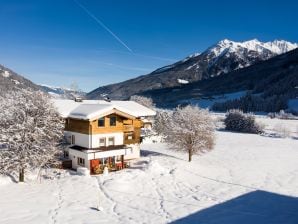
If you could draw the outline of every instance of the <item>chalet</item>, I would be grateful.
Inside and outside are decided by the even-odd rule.
[[[116,170],[124,168],[129,161],[140,157],[140,152],[141,130],[144,124],[142,120],[148,121],[148,118],[155,115],[156,112],[133,101],[110,101],[110,102],[98,100],[55,100],[54,103],[62,117],[65,119],[65,136],[69,146],[65,149],[64,154],[65,158],[73,169],[80,167],[85,167],[89,169],[92,174],[102,173],[105,166],[110,170]]]

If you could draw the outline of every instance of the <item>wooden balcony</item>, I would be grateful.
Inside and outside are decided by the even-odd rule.
[[[107,146],[103,146],[96,148],[87,148],[76,145],[74,145],[69,148],[81,151],[91,150],[96,151],[106,151],[115,150],[124,149],[125,147],[125,145],[115,145]]]
[[[124,142],[125,145],[132,144],[140,143],[140,140],[136,139],[125,139]]]
[[[123,125],[123,131],[126,132],[133,132],[134,130],[134,126],[132,125]]]

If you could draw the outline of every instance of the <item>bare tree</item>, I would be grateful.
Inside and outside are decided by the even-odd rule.
[[[131,99],[129,100],[134,101],[140,104],[149,108],[154,108],[155,106],[152,99],[151,98],[137,95],[134,95],[129,98]]]
[[[195,106],[187,106],[183,108],[178,107],[172,112],[168,112],[168,115],[163,114],[162,124],[165,127],[161,129],[163,133],[166,137],[166,141],[175,149],[180,151],[186,151],[188,154],[188,159],[190,163],[194,154],[202,153],[213,149],[215,137],[214,136],[214,124],[212,119],[209,114],[208,110],[201,109]]]
[[[0,149],[0,157],[1,161],[0,166],[0,173],[17,175],[19,172],[19,181],[24,181],[24,175],[25,169],[31,169],[44,167],[48,163],[54,160],[59,150],[58,148],[59,142],[63,137],[64,122],[60,117],[58,113],[47,96],[40,92],[32,92],[27,90],[8,92],[6,95],[0,98],[0,104],[2,108],[0,115],[0,143],[5,145],[6,149]]]

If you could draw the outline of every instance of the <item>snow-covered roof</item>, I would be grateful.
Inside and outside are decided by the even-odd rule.
[[[91,119],[95,117],[99,117],[100,115],[105,114],[110,111],[114,109],[125,113],[134,117],[143,117],[152,116],[156,115],[156,112],[148,108],[133,101],[113,101],[109,102],[102,100],[84,100],[81,102],[76,102],[73,100],[61,100],[53,99],[54,104],[61,116],[65,118],[68,117],[83,119]]]
[[[115,108],[111,105],[105,104],[82,104],[80,105],[70,112],[68,117],[82,119],[87,119],[89,120],[97,117],[100,116],[105,113],[114,109]]]

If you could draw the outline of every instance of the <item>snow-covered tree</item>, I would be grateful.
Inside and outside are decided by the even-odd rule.
[[[238,110],[230,110],[226,115],[224,122],[225,124],[225,129],[231,131],[247,133],[261,133],[262,131],[262,127],[255,122],[255,119],[253,115],[249,114],[244,114],[242,111]]]
[[[178,107],[172,112],[167,112],[165,111],[159,115],[161,117],[160,122],[158,125],[163,126],[160,130],[166,138],[165,139],[172,147],[173,149],[181,151],[186,151],[188,154],[188,159],[190,163],[194,154],[202,153],[213,149],[215,137],[214,136],[214,124],[212,119],[209,114],[208,110],[201,109],[195,106],[187,106],[183,108]]]
[[[153,126],[153,130],[159,135],[164,135],[166,133],[167,125],[168,121],[172,118],[172,112],[168,110],[157,110],[156,116],[154,118]]]
[[[60,151],[59,146],[60,142],[63,137],[64,122],[61,118],[49,99],[44,93],[38,92],[34,92],[27,90],[8,92],[5,96],[0,97],[1,112],[0,115],[0,143],[5,145],[6,149],[0,149],[0,157],[1,161],[0,166],[0,173],[5,174],[9,174],[15,176],[19,172],[19,180],[24,182],[24,173],[25,169],[41,168],[53,161]]]
[[[151,98],[137,95],[134,95],[129,98],[131,99],[129,100],[134,101],[140,104],[149,108],[154,108],[155,106],[152,99]]]

